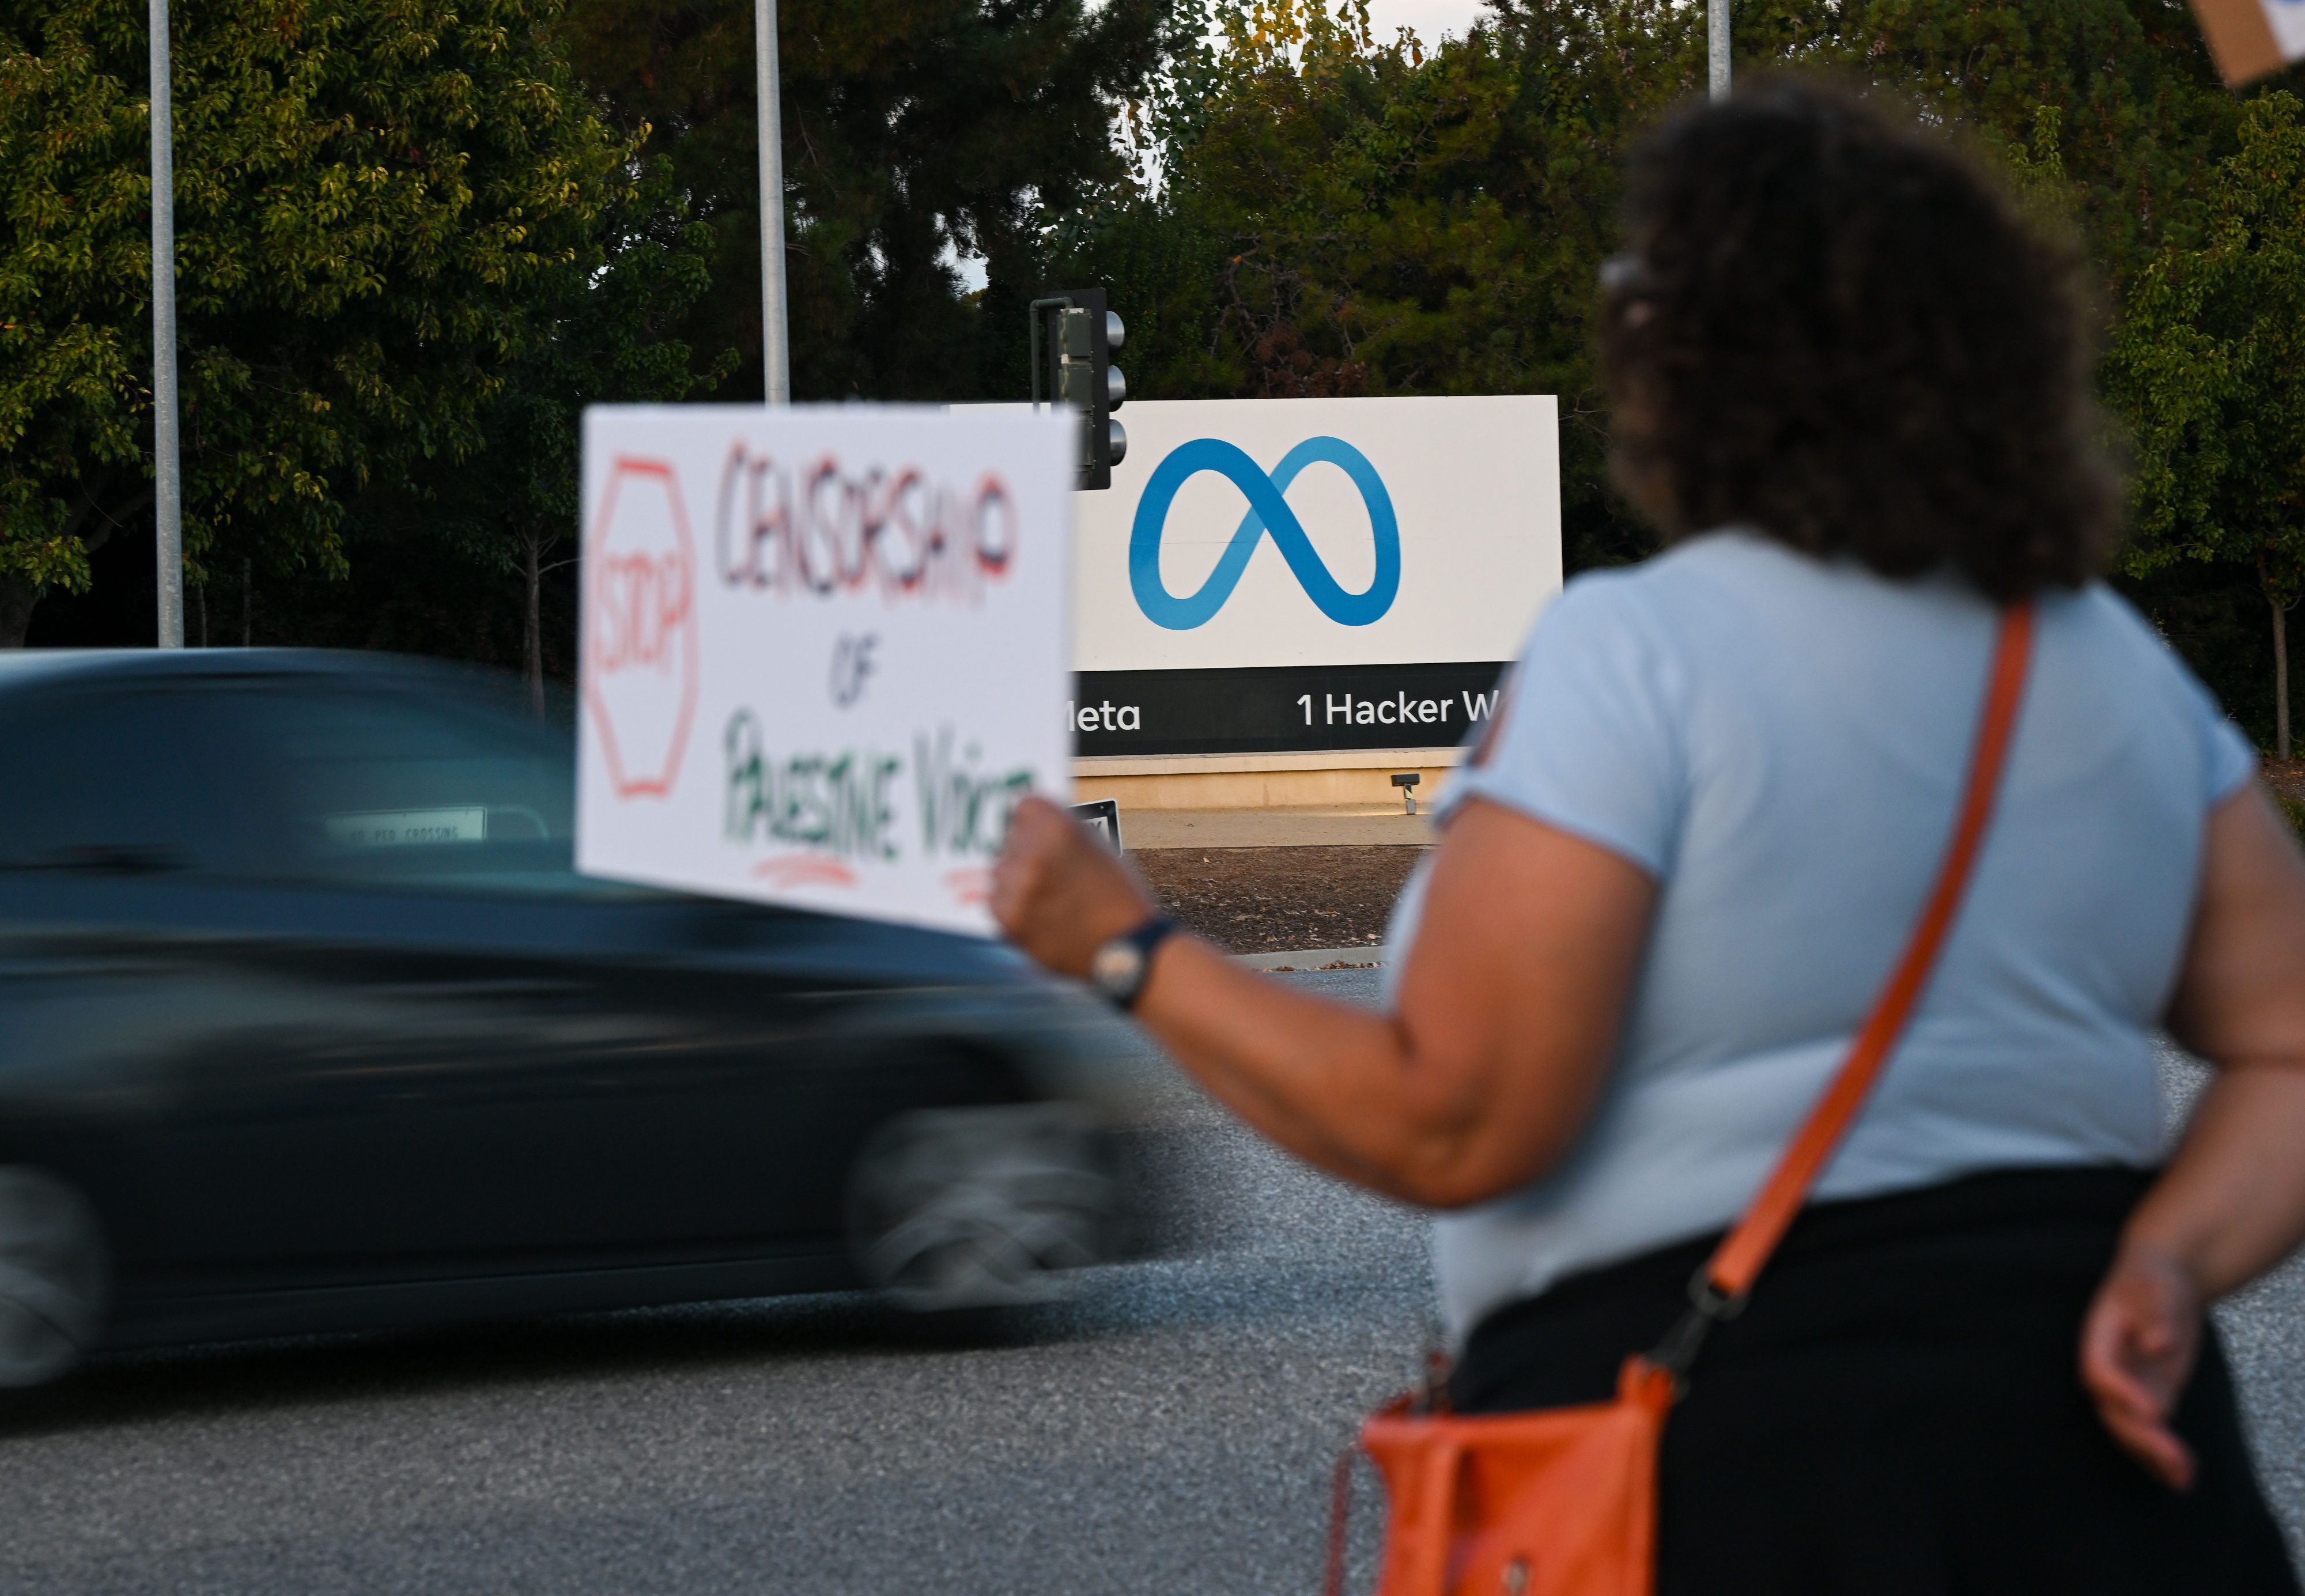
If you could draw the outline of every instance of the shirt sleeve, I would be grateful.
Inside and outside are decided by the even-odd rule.
[[[1679,723],[1685,678],[1621,576],[1596,574],[1574,581],[1539,618],[1497,706],[1502,722],[1451,784],[1440,809],[1444,819],[1472,798],[1488,799],[1612,851],[1659,879],[1668,874],[1683,811],[1686,784]]]
[[[2255,777],[2258,762],[2255,749],[2231,719],[2225,716],[2213,694],[2188,669],[2183,673],[2197,714],[2203,751],[2205,807],[2214,808]]]

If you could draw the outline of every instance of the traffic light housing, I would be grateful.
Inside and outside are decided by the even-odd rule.
[[[1126,401],[1126,378],[1111,359],[1122,345],[1126,332],[1119,317],[1109,310],[1104,289],[1066,290],[1033,302],[1036,402],[1043,381],[1054,400],[1079,412],[1082,418],[1076,487],[1085,491],[1110,488],[1112,467],[1126,456],[1126,429],[1111,414]]]

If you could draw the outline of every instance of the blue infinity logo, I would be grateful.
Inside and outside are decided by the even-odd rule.
[[[1268,531],[1305,592],[1329,619],[1348,626],[1368,625],[1386,615],[1397,597],[1400,573],[1399,536],[1394,507],[1378,471],[1359,450],[1334,437],[1314,437],[1290,449],[1269,476],[1244,450],[1215,437],[1191,440],[1170,452],[1151,475],[1135,510],[1129,547],[1129,582],[1141,611],[1156,624],[1170,630],[1191,630],[1208,622],[1231,596],[1260,540]],[[1358,490],[1369,514],[1376,568],[1368,589],[1358,594],[1348,592],[1332,578],[1283,496],[1305,467],[1318,462],[1341,467]],[[1167,590],[1159,570],[1161,543],[1170,506],[1185,482],[1201,471],[1214,471],[1232,482],[1247,498],[1250,506],[1207,581],[1189,597],[1177,597]]]

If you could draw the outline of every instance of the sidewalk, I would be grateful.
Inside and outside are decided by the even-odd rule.
[[[1224,849],[1313,846],[1423,846],[1436,841],[1425,815],[1408,817],[1399,802],[1387,806],[1362,805],[1238,810],[1122,810],[1120,819],[1123,844],[1130,851],[1169,848]]]

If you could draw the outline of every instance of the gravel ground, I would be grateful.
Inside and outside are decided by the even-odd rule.
[[[1130,854],[1172,917],[1233,954],[1381,945],[1392,905],[1425,847],[1387,846],[1307,846],[1212,849],[1169,848],[1135,850]]]
[[[1416,1217],[1315,1176],[1232,1126],[1148,1051],[1130,1063],[1152,1089],[1147,1146],[1185,1202],[1190,1254],[1095,1272],[1068,1305],[937,1331],[850,1296],[584,1317],[433,1335],[318,1340],[114,1360],[56,1390],[0,1409],[0,1592],[320,1595],[336,1592],[957,1592],[1305,1593],[1318,1588],[1330,1465],[1365,1409],[1407,1381],[1430,1330],[1431,1283]],[[2275,1503],[2305,1548],[2305,1276],[2294,1263],[2220,1310]],[[1376,1537],[1377,1498],[1364,1470],[1355,1504],[1356,1589],[1367,1589]],[[1376,971],[1277,977],[1355,1000],[1374,1001]],[[2173,1058],[2173,1084],[2188,1091],[2194,1077]]]

